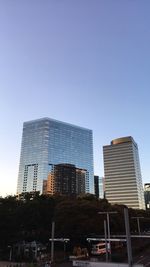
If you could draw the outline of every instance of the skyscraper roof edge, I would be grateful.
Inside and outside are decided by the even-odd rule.
[[[42,117],[44,118],[34,119],[36,120],[31,120],[23,122],[23,125],[30,123],[37,122],[35,121],[39,122],[37,121],[47,120],[56,122],[61,123],[72,126],[83,129],[88,130],[92,132],[93,130],[88,128],[76,125],[71,123],[65,122],[63,122],[59,120],[54,119],[47,117]]]

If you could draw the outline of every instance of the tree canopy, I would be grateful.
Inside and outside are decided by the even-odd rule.
[[[104,220],[106,215],[98,214],[99,211],[117,211],[117,214],[111,215],[110,218],[111,233],[125,233],[124,219],[123,210],[124,206],[118,205],[112,205],[105,199],[96,199],[94,195],[86,194],[73,199],[62,196],[52,196],[36,195],[32,198],[27,194],[24,200],[18,200],[15,196],[11,196],[4,198],[0,198],[0,248],[3,248],[23,240],[28,241],[36,240],[44,243],[48,242],[51,235],[51,225],[52,221],[55,221],[55,237],[66,237],[71,239],[73,243],[85,240],[86,237],[90,235],[104,235]],[[141,216],[145,218],[141,222],[141,231],[148,230],[150,223],[150,212],[142,210],[137,210],[129,209],[129,213],[130,217]],[[137,224],[136,220],[130,220],[131,231],[137,231]]]

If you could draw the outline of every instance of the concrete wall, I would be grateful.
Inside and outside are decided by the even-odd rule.
[[[78,267],[127,267],[130,265],[123,263],[112,263],[100,262],[84,261],[78,260],[74,260],[73,262],[73,266]],[[143,267],[143,265],[139,264],[134,264],[133,267]]]

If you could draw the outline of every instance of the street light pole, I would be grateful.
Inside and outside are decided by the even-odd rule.
[[[110,221],[109,214],[107,211],[107,226],[108,232],[109,246],[109,252],[111,256],[111,247],[110,234]]]
[[[64,239],[63,244],[64,242],[64,261],[66,257],[66,251],[67,241],[68,243],[69,239]]]
[[[52,228],[51,237],[51,262],[55,261],[54,260],[54,239],[55,227],[55,223],[53,220],[52,224]]]
[[[140,225],[139,218],[137,218],[138,229],[139,235],[141,234]]]
[[[130,230],[129,219],[128,208],[124,208],[124,213],[125,225],[126,235],[127,245],[128,261],[129,267],[133,266],[132,265],[132,254],[131,239]]]
[[[106,220],[104,220],[104,229],[105,243],[106,257],[106,262],[108,262],[108,250],[107,237],[107,233]]]
[[[111,214],[115,214],[118,212],[116,211],[108,211],[106,212],[98,212],[98,214],[106,214],[107,216],[107,223],[108,235],[109,245],[109,249],[110,259],[111,257],[111,248],[110,233],[110,219],[109,215]]]
[[[10,246],[7,247],[10,248],[9,255],[9,261],[11,261],[12,257],[12,247]]]

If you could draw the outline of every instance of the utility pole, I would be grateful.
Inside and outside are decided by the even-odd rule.
[[[111,258],[111,248],[110,233],[110,219],[109,215],[111,214],[115,214],[118,212],[116,211],[108,211],[106,212],[98,212],[98,214],[106,214],[107,216],[107,224],[108,236],[109,244],[109,248],[110,260]]]
[[[55,223],[53,220],[52,224],[52,228],[51,237],[51,262],[55,261],[54,260],[54,242],[55,228]]]
[[[129,219],[128,208],[124,208],[124,217],[125,221],[126,237],[127,245],[128,261],[129,267],[132,267],[132,252],[131,241],[130,228],[129,223]]]
[[[107,231],[106,220],[104,220],[104,229],[105,243],[106,257],[106,262],[108,262],[108,250],[107,237]]]
[[[9,261],[13,260],[12,259],[12,247],[10,246],[7,247],[10,249],[9,254]]]

